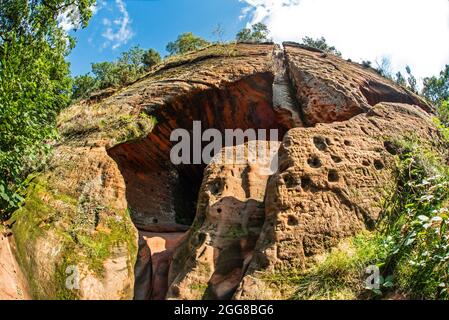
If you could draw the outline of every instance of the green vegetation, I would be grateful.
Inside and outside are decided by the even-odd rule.
[[[386,57],[382,57],[381,62],[376,61],[376,66],[374,69],[377,73],[386,78],[394,82],[398,85],[411,91],[417,94],[419,93],[417,81],[416,77],[413,74],[410,66],[406,66],[406,73],[405,77],[399,70],[396,74],[393,74],[391,63],[390,59]],[[366,67],[371,67],[372,63],[369,61],[365,61],[361,63]]]
[[[424,79],[424,87],[422,92],[423,96],[436,105],[440,120],[444,125],[449,126],[449,65],[446,65],[445,69],[441,71],[439,76],[437,78],[436,76],[430,77]]]
[[[65,57],[73,47],[73,40],[65,34],[58,24],[57,19],[60,14],[68,13],[68,19],[82,27],[86,26],[91,14],[91,6],[94,0],[83,0],[75,2],[67,0],[55,0],[50,3],[46,1],[4,0],[0,8],[0,171],[0,217],[8,216],[19,204],[22,200],[18,193],[28,173],[36,170],[43,165],[50,150],[51,142],[56,136],[55,124],[58,112],[70,103],[71,82],[68,65],[65,61]]]
[[[184,54],[188,52],[198,50],[210,45],[210,43],[200,37],[196,36],[193,33],[189,32],[188,33],[184,33],[178,36],[177,40],[173,42],[168,42],[166,49],[170,55]]]
[[[149,69],[161,61],[161,57],[159,53],[153,49],[145,50],[136,45],[128,51],[122,53],[117,61],[96,63],[92,63],[92,72],[93,76],[89,74],[75,77],[72,92],[72,99],[88,98],[92,92],[112,87],[117,88],[133,82],[143,75]]]
[[[283,291],[287,293],[287,298],[303,300],[344,300],[376,297],[374,292],[366,290],[365,279],[368,275],[366,271],[367,266],[375,265],[377,261],[384,259],[386,256],[386,249],[380,237],[367,232],[359,235],[351,239],[343,241],[340,245],[319,259],[318,263],[305,272],[295,269],[286,269],[275,273],[267,274],[262,277],[263,280],[276,285]]]
[[[408,140],[394,143],[398,150],[396,176],[396,184],[388,199],[385,199],[382,213],[377,230],[371,233],[363,233],[351,239],[343,241],[339,246],[326,254],[308,270],[288,269],[274,273],[262,275],[261,279],[274,284],[281,290],[287,293],[287,297],[293,299],[362,299],[385,298],[396,295],[416,299],[449,299],[449,167],[447,163],[446,155],[441,155],[420,141]],[[367,288],[366,281],[369,275],[366,271],[369,266],[379,267],[379,288]]]
[[[337,50],[334,46],[329,46],[331,45],[327,44],[326,39],[323,37],[315,39],[307,36],[302,39],[302,44],[307,46],[321,50],[328,53],[334,54],[338,56],[341,56],[341,52]]]
[[[261,23],[259,23],[252,25],[251,28],[245,28],[238,32],[236,36],[236,40],[239,42],[253,42],[257,43],[262,42],[267,42],[272,41],[268,38],[269,32],[268,28],[265,24]]]
[[[427,148],[421,143],[414,141],[404,141],[398,144],[401,150],[398,162],[397,177],[397,185],[395,191],[387,201],[381,225],[381,231],[385,236],[389,250],[387,258],[384,262],[383,268],[384,272],[394,275],[395,281],[395,289],[413,298],[432,299],[448,299],[449,273],[449,170],[446,160],[442,156]]]
[[[27,204],[16,211],[9,222],[13,224],[13,230],[16,244],[18,261],[28,277],[33,297],[40,298],[76,299],[76,292],[66,289],[65,282],[67,278],[66,269],[69,266],[85,267],[100,279],[104,274],[104,262],[114,254],[117,247],[128,248],[130,257],[129,270],[133,268],[132,261],[137,254],[134,229],[128,212],[113,212],[109,207],[96,206],[91,203],[84,205],[85,200],[74,198],[70,195],[59,193],[48,184],[45,177],[38,176],[30,179],[27,197]],[[47,275],[37,268],[36,262],[43,253],[41,248],[51,246],[58,255],[50,258],[55,260],[53,279],[42,279]]]

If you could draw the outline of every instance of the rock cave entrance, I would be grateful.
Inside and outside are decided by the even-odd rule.
[[[171,131],[181,128],[192,132],[193,121],[201,121],[202,131],[213,127],[223,133],[225,129],[279,129],[279,141],[293,125],[291,119],[283,109],[273,107],[273,91],[275,79],[271,71],[247,77],[219,88],[202,89],[176,98],[162,106],[147,107],[147,113],[157,119],[157,124],[154,130],[143,140],[124,143],[108,150],[109,154],[117,163],[126,183],[126,195],[132,220],[139,231],[139,253],[136,266],[136,299],[164,299],[168,286],[168,272],[173,251],[195,218],[196,203],[203,176],[205,165],[185,165],[175,166],[170,161],[170,151],[173,144],[170,140]]]

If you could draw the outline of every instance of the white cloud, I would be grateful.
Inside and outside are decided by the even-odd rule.
[[[58,23],[61,28],[67,33],[75,29],[80,28],[81,22],[80,14],[76,6],[77,5],[71,5],[63,12],[58,16]],[[92,10],[92,15],[94,15],[106,4],[104,0],[99,0],[89,8]]]
[[[131,20],[123,0],[115,0],[116,9],[118,10],[119,16],[112,21],[108,19],[103,19],[103,24],[106,28],[102,35],[107,41],[104,43],[104,47],[111,45],[112,49],[116,49],[122,45],[127,43],[133,36],[134,34],[131,27],[132,20]]]
[[[393,70],[403,70],[406,65],[410,65],[415,75],[421,79],[426,76],[439,73],[449,61],[449,4],[447,0],[302,0],[240,0],[248,5],[241,14],[249,18],[249,24],[260,22],[266,23],[271,32],[271,37],[277,42],[289,40],[298,41],[305,36],[319,37],[323,36],[333,45],[342,52],[344,56],[356,60],[363,60],[380,61],[383,56],[391,58]]]

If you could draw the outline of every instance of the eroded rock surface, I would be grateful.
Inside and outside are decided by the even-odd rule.
[[[347,120],[358,114],[368,111],[379,102],[394,102],[405,103],[419,106],[427,111],[431,111],[431,106],[421,98],[403,88],[399,87],[391,81],[382,77],[372,69],[363,67],[359,64],[345,61],[334,55],[325,53],[318,50],[307,50],[292,43],[284,43],[286,57],[291,80],[294,84],[296,96],[301,105],[305,123],[310,126],[319,123],[328,123]]]
[[[16,261],[11,244],[11,235],[7,235],[2,232],[2,226],[0,226],[0,300],[26,300],[30,299],[26,280],[21,270]]]
[[[117,90],[110,90],[64,110],[58,121],[61,138],[54,146],[54,153],[47,170],[30,178],[30,185],[24,206],[15,213],[9,222],[16,241],[18,262],[26,277],[32,298],[65,299],[92,299],[171,298],[188,299],[211,298],[215,299],[263,297],[273,298],[277,295],[267,290],[255,274],[287,265],[305,265],[310,257],[334,245],[337,240],[373,226],[379,212],[375,202],[381,199],[384,185],[391,177],[392,158],[387,140],[399,138],[412,132],[424,139],[435,138],[435,130],[422,109],[430,112],[432,108],[415,95],[379,76],[374,71],[331,55],[286,43],[284,50],[273,44],[238,44],[211,47],[179,57],[173,57],[130,86]],[[278,129],[278,141],[288,132],[280,149],[280,171],[272,176],[257,174],[259,169],[248,163],[236,165],[173,165],[170,160],[171,134],[176,128],[192,131],[194,121],[201,121],[202,130],[214,128],[223,133],[225,129]],[[401,102],[409,105],[388,104],[382,102]],[[78,277],[76,282],[71,276],[75,270]],[[67,286],[68,282],[77,285],[75,289]]]
[[[172,299],[230,299],[239,283],[249,263],[252,259],[254,248],[261,231],[265,217],[264,198],[266,185],[271,172],[270,170],[279,146],[279,142],[258,141],[257,143],[264,146],[266,152],[258,154],[258,160],[253,162],[246,157],[241,162],[227,161],[219,161],[211,163],[206,170],[200,193],[196,218],[186,240],[177,249],[170,271],[169,282],[170,286],[167,298]],[[237,154],[236,147],[229,147],[222,150],[223,155],[229,152]],[[245,145],[245,155],[249,151]]]
[[[375,106],[369,112],[355,117],[348,121],[329,124],[322,124],[310,129],[293,129],[285,137],[279,152],[279,171],[271,177],[266,190],[266,220],[255,250],[256,253],[235,296],[236,299],[268,299],[282,297],[281,292],[271,290],[263,281],[264,276],[277,269],[293,267],[305,267],[314,257],[330,247],[336,246],[341,239],[352,236],[365,229],[372,230],[380,213],[383,199],[387,195],[394,180],[394,166],[395,142],[408,138],[416,137],[425,141],[439,141],[439,134],[428,115],[418,107],[404,104],[383,103]]]

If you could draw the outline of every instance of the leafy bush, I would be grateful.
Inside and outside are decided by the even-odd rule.
[[[138,46],[136,46],[121,54],[117,61],[94,63],[92,65],[92,72],[93,76],[89,74],[75,77],[72,92],[72,99],[88,98],[93,91],[114,87],[120,87],[135,81],[140,77],[150,68],[162,60],[159,54],[155,49],[150,49],[146,51]]]
[[[150,69],[152,67],[157,64],[161,62],[161,57],[159,53],[155,50],[154,49],[150,49],[145,52],[144,53],[142,57],[142,62],[146,70]]]
[[[30,46],[24,38],[19,38],[3,44],[0,62],[0,126],[0,213],[4,214],[16,206],[21,199],[16,192],[19,186],[28,173],[42,165],[46,155],[50,149],[50,140],[56,137],[55,124],[57,113],[69,103],[70,83],[68,66],[60,52],[63,48],[55,48],[43,41]]]
[[[197,50],[205,47],[209,45],[210,43],[202,38],[197,36],[190,32],[184,33],[178,36],[177,40],[173,42],[168,42],[166,49],[169,53],[171,55],[183,54],[188,52]]]
[[[422,92],[425,97],[436,105],[440,105],[445,102],[447,106],[449,99],[449,65],[446,65],[445,69],[441,71],[438,77],[434,76],[430,77],[424,79],[424,87]]]
[[[69,103],[70,99],[71,80],[69,76],[69,68],[64,59],[73,46],[73,40],[64,33],[58,24],[58,17],[64,13],[68,14],[69,21],[75,22],[79,26],[86,26],[91,14],[92,0],[86,0],[74,2],[69,0],[40,1],[14,0],[3,0],[0,7],[0,176],[0,218],[4,218],[23,200],[19,194],[27,175],[43,165],[51,147],[51,141],[56,135],[55,125],[57,113]]]
[[[321,50],[328,53],[334,54],[338,56],[341,56],[341,52],[340,52],[333,46],[331,46],[327,43],[325,38],[323,37],[315,39],[307,36],[302,39],[302,44],[306,45],[307,46]]]
[[[271,40],[268,38],[269,32],[268,28],[265,24],[261,23],[256,23],[258,24],[255,24],[249,28],[245,28],[238,32],[236,36],[236,40],[242,42],[266,42]]]
[[[89,97],[91,93],[98,89],[98,83],[97,79],[88,74],[85,75],[77,76],[73,79],[72,96],[75,99],[82,98],[80,99],[85,99]]]
[[[411,142],[402,142],[402,150],[398,164],[396,189],[388,201],[381,226],[381,231],[388,243],[388,253],[384,263],[384,273],[394,275],[395,280],[395,289],[413,298],[440,299],[449,299],[449,169],[440,156],[428,150],[422,148],[422,144]]]

